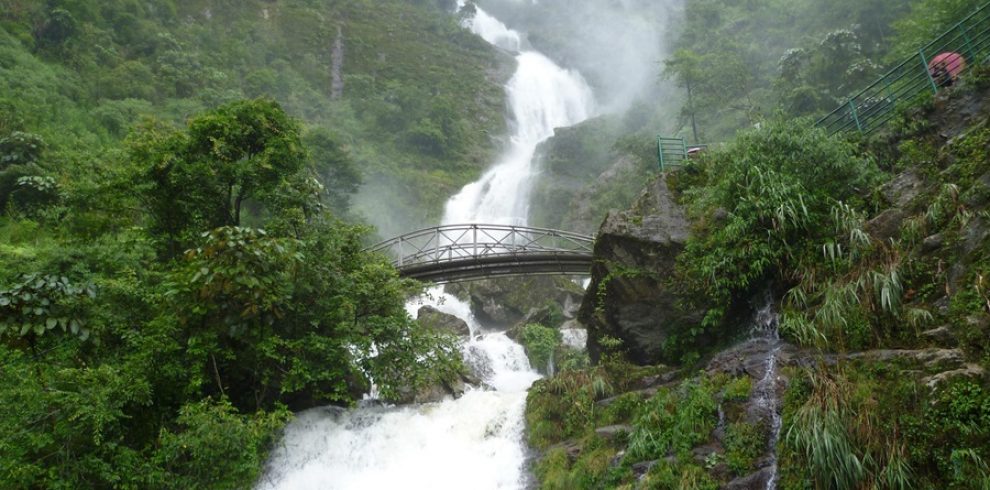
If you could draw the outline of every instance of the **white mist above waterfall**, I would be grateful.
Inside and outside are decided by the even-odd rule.
[[[524,415],[527,389],[540,377],[530,365],[522,347],[500,332],[486,332],[472,316],[469,305],[436,287],[425,297],[409,302],[407,309],[413,317],[424,303],[466,320],[472,332],[462,347],[465,364],[481,381],[481,386],[470,388],[462,397],[431,404],[391,407],[360,408],[353,410],[314,409],[299,415],[287,428],[281,445],[275,450],[258,487],[262,489],[523,489],[530,483],[526,466],[528,451],[524,441]],[[528,201],[534,173],[532,160],[537,146],[552,136],[556,128],[574,125],[590,117],[596,108],[592,91],[579,73],[563,69],[538,52],[522,50],[522,36],[480,9],[465,25],[494,46],[517,53],[517,71],[506,86],[512,130],[507,151],[478,181],[466,186],[446,204],[443,224],[473,223],[523,225],[528,221]]]

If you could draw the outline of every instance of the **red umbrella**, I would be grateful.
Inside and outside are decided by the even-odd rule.
[[[958,77],[961,72],[965,69],[966,65],[965,58],[960,54],[953,52],[944,52],[936,56],[930,61],[929,66],[930,72],[934,73],[943,71],[954,79]]]

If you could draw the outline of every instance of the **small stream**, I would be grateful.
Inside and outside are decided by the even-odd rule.
[[[770,455],[769,476],[765,488],[767,490],[775,490],[777,486],[778,472],[777,447],[782,424],[777,387],[779,376],[777,363],[782,346],[779,334],[779,314],[775,311],[772,299],[768,298],[766,305],[758,311],[755,317],[753,332],[753,337],[764,341],[768,343],[768,351],[765,363],[765,374],[757,383],[754,391],[756,404],[763,411],[769,415],[770,431],[768,450]]]

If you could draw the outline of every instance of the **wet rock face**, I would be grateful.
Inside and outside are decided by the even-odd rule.
[[[723,373],[732,376],[748,376],[754,380],[759,380],[766,375],[768,353],[777,346],[776,342],[766,339],[757,338],[745,341],[729,349],[723,350],[710,359],[705,371],[711,375]],[[813,362],[813,358],[810,354],[802,352],[790,344],[783,344],[777,354],[778,365],[802,365],[807,362]]]
[[[918,174],[913,170],[909,170],[897,175],[890,181],[882,186],[880,190],[886,201],[896,208],[904,208],[917,198],[924,189],[924,182]]]
[[[458,398],[466,392],[468,385],[480,385],[480,380],[469,374],[463,374],[457,378],[422,387],[417,390],[409,388],[400,389],[395,399],[388,400],[389,402],[401,405],[414,404],[434,403],[442,401],[448,397]]]
[[[727,490],[763,490],[767,488],[767,484],[771,477],[771,470],[768,468],[763,468],[747,476],[741,477],[731,481],[724,488]]]
[[[508,328],[521,322],[529,316],[539,317],[542,312],[549,316],[548,309],[552,303],[561,314],[566,314],[566,305],[577,302],[583,293],[580,287],[568,278],[555,276],[534,276],[530,277],[503,278],[460,284],[448,285],[448,291],[457,296],[470,302],[473,314],[483,324],[490,327]],[[558,325],[546,325],[554,328]]]
[[[577,318],[589,329],[589,353],[594,361],[600,354],[600,339],[609,336],[621,339],[631,361],[642,365],[669,362],[663,355],[662,346],[672,331],[699,323],[703,317],[702,311],[684,311],[666,281],[673,273],[677,255],[682,251],[689,235],[689,223],[681,206],[677,204],[663,176],[651,184],[630,210],[619,213],[610,213],[601,227],[595,246],[596,262],[592,269],[592,279]]]
[[[417,321],[424,327],[443,333],[447,333],[461,337],[465,337],[470,335],[470,329],[467,323],[463,320],[453,315],[442,312],[430,306],[423,306],[418,312]]]

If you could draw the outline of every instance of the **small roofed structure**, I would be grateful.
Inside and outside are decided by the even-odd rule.
[[[929,72],[936,84],[940,86],[948,86],[953,84],[966,67],[966,60],[961,54],[953,52],[943,52],[933,58],[929,63]]]

